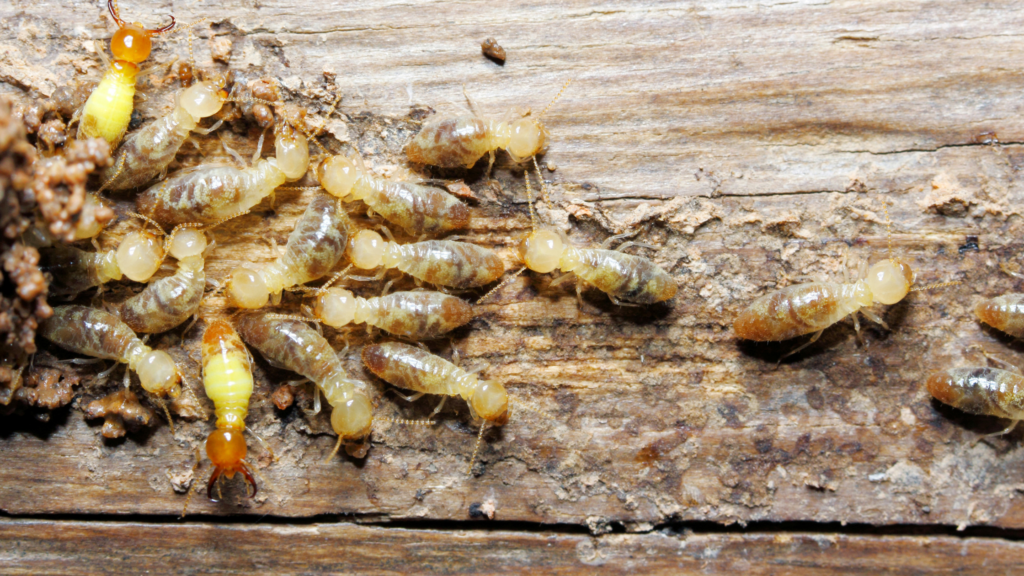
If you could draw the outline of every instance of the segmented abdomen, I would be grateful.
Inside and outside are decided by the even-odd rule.
[[[986,367],[979,368],[957,368],[933,373],[928,379],[926,385],[929,392],[939,401],[969,413],[983,415],[988,415],[1017,420],[1024,419],[1024,376],[1014,372]]]
[[[109,255],[105,252],[87,252],[74,247],[59,244],[52,247],[40,250],[40,268],[53,276],[49,291],[52,295],[73,295],[104,282],[99,273],[103,259]]]
[[[496,253],[488,249],[468,243],[438,240],[432,240],[399,246],[400,258],[396,267],[400,270],[416,278],[432,284],[457,288],[468,288],[486,285],[501,277],[504,272],[504,264]]]
[[[198,311],[204,293],[206,280],[201,257],[191,257],[189,262],[181,262],[176,273],[171,276],[150,282],[145,289],[122,304],[120,315],[123,321],[137,333],[157,333],[169,330],[179,325]]]
[[[253,377],[246,349],[238,335],[227,322],[220,320],[212,323],[205,331],[202,342],[203,382],[207,396],[214,402],[218,428],[244,429],[244,420],[253,388]]]
[[[372,317],[367,319],[367,323],[393,334],[416,340],[436,338],[470,321],[473,315],[471,306],[459,298],[437,292],[420,291],[418,292],[398,292],[368,301],[373,309]]]
[[[344,374],[344,370],[335,352],[324,338],[313,329],[303,322],[288,319],[272,318],[265,315],[248,315],[241,318],[236,325],[238,332],[246,343],[255,348],[269,361],[306,377],[318,385],[322,385],[328,376],[333,373]]]
[[[467,206],[450,194],[437,188],[411,183],[392,181],[375,177],[364,177],[358,182],[367,188],[363,201],[386,220],[400,226],[410,235],[437,234],[466,227],[469,220],[469,212]]]
[[[759,298],[744,311],[734,322],[734,331],[739,338],[758,341],[777,341],[819,331],[832,325],[859,308],[854,298],[843,290],[844,284],[827,282],[813,282],[790,286]]]
[[[79,139],[94,137],[106,139],[112,149],[116,148],[128,127],[133,109],[133,101],[135,90],[135,80],[138,69],[134,64],[119,61],[106,72],[99,83],[86,102],[81,117],[77,137]],[[119,71],[118,65],[123,66]]]
[[[466,373],[451,363],[420,348],[396,342],[385,342],[364,347],[362,353],[363,362],[369,370],[382,379],[398,387],[419,392],[452,396],[460,394],[456,382],[465,377]]]
[[[287,278],[288,283],[278,289],[305,283],[324,276],[338,263],[344,254],[349,234],[347,214],[337,209],[337,200],[325,195],[318,195],[309,205],[289,236],[285,252],[274,266]]]
[[[406,152],[411,162],[450,168],[470,168],[485,154],[494,149],[487,122],[473,115],[465,115],[452,118],[437,119],[428,122],[406,147]]]
[[[651,261],[645,258],[610,250],[594,249],[581,249],[579,263],[571,271],[611,296],[624,301],[641,304],[650,304],[670,299],[676,294],[677,286],[673,278]]]
[[[118,190],[137,188],[147,183],[170,164],[196,124],[193,118],[181,108],[177,108],[169,114],[156,120],[134,133],[119,147],[110,164],[103,170],[101,178],[107,189]],[[116,180],[106,182],[120,170]]]
[[[1024,294],[1012,293],[979,302],[975,309],[976,316],[983,322],[1006,333],[1019,338],[1024,337]]]
[[[54,306],[52,316],[42,322],[37,332],[40,336],[69,351],[97,358],[125,361],[129,349],[143,345],[134,332],[116,316],[102,310],[76,305]]]

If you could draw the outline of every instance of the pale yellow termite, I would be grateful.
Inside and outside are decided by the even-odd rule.
[[[176,274],[151,282],[140,292],[120,305],[118,312],[123,321],[137,333],[157,333],[166,331],[179,325],[197,312],[203,297],[206,284],[203,255],[208,245],[203,231],[192,229],[185,229],[175,233],[169,242],[167,253],[176,259],[178,263]]]
[[[445,240],[431,240],[401,245],[393,241],[385,242],[379,234],[371,230],[361,230],[350,240],[349,255],[352,263],[357,269],[370,270],[381,266],[385,269],[396,268],[421,281],[436,285],[462,289],[483,286],[500,278],[505,269],[504,264],[499,256],[491,250],[469,243]]]
[[[169,25],[156,29],[145,29],[140,23],[127,23],[119,17],[116,0],[108,0],[108,10],[119,28],[111,40],[111,52],[114,58],[109,68],[86,102],[80,114],[77,137],[81,139],[97,137],[105,139],[113,150],[119,144],[129,124],[134,105],[135,84],[139,69],[138,65],[149,57],[152,45],[150,37],[171,30],[175,24],[173,16]]]

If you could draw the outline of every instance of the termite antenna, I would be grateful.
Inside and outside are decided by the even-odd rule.
[[[181,515],[179,519],[184,519],[186,515],[188,507],[200,483],[198,481],[196,474],[202,462],[197,453],[196,463],[193,465],[192,472],[192,485],[188,491]]]
[[[888,256],[890,261],[893,265],[897,265],[897,262],[893,255],[892,243],[891,220],[888,211],[888,202],[884,199],[882,202],[884,215],[885,213],[887,232],[887,242]]]
[[[187,40],[190,66],[193,76],[196,76],[196,69],[193,45],[194,34],[193,31],[193,27],[208,20],[206,16],[185,26],[185,28],[188,32],[187,36]]]
[[[268,452],[271,457],[272,461],[276,462],[277,458],[275,453],[271,446],[248,426],[246,426],[245,430],[260,442],[264,449]]]
[[[323,464],[330,462],[339,451],[342,444],[343,438],[339,435],[336,443],[333,449],[330,454],[323,462]]]
[[[483,421],[480,429],[473,453],[472,454],[467,471],[467,475],[472,475],[473,467],[476,458],[481,445],[487,422]]]
[[[544,201],[544,203],[550,207],[550,203],[548,191],[545,181],[540,170],[535,155],[532,158],[538,178],[539,184],[541,188],[541,195]]]
[[[415,426],[432,426],[436,424],[436,421],[427,419],[423,420],[412,420],[392,418],[380,418],[375,420],[375,421],[396,423],[397,424]]]
[[[275,313],[268,313],[263,316],[268,319],[285,320],[293,320],[301,322],[310,322],[319,326],[320,320],[316,318],[307,316]]]
[[[537,231],[537,220],[534,209],[533,193],[528,168],[525,172],[525,178],[524,178],[527,190],[529,211],[530,213],[532,231]]]
[[[558,100],[573,81],[573,78],[569,78],[565,83],[561,89],[551,101],[541,112],[537,117],[543,117],[553,104]]]
[[[132,211],[125,212],[128,216],[140,219],[147,223],[152,225],[158,230],[161,235],[166,235],[166,233],[160,225],[156,221],[149,217],[143,215],[139,213]],[[144,225],[143,229],[146,227]]]
[[[494,294],[515,280],[527,268],[524,266],[511,275],[509,276],[489,291],[483,296],[477,300],[476,304],[479,305],[485,301]]]
[[[346,268],[339,272],[333,275],[324,285],[317,289],[315,293],[320,294],[327,291],[335,282],[342,278],[344,278],[352,267],[350,263]]]
[[[959,285],[963,282],[957,281],[948,281],[946,282],[942,282],[930,284],[925,286],[912,288],[910,291],[915,292],[928,290]]]
[[[155,396],[153,396],[154,401],[163,409],[167,418],[170,430],[173,438],[175,431],[172,419],[171,414],[167,405],[163,400]]]
[[[96,194],[98,194],[102,192],[112,183],[119,177],[123,170],[125,162],[127,155],[121,155],[118,159],[118,163],[112,176],[105,181],[97,191]]]

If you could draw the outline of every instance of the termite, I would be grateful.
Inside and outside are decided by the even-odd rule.
[[[860,279],[854,282],[814,282],[792,285],[759,298],[739,315],[734,324],[734,332],[738,338],[756,341],[782,341],[813,332],[809,341],[785,355],[793,355],[816,341],[825,329],[851,315],[859,339],[860,327],[857,312],[887,329],[887,325],[882,318],[866,308],[875,303],[891,305],[901,301],[911,292],[959,284],[959,282],[947,282],[914,288],[915,276],[909,265],[893,255],[891,247],[891,228],[888,233],[889,239],[889,258],[872,265]],[[885,207],[887,229],[891,226],[886,205]]]
[[[180,393],[180,374],[173,360],[166,351],[154,350],[141,341],[131,328],[114,315],[102,310],[75,305],[53,307],[53,315],[42,322],[37,332],[40,336],[69,351],[100,359],[110,359],[125,364],[138,375],[143,389],[155,395],[176,398]]]
[[[344,200],[361,200],[376,213],[380,214],[387,221],[397,225],[411,235],[438,234],[467,227],[469,219],[469,212],[467,206],[447,192],[440,189],[415,183],[396,181],[374,176],[359,162],[355,162],[344,156],[338,155],[329,158],[317,166],[314,172],[322,187],[329,193]]]
[[[1024,375],[1016,366],[993,357],[982,351],[986,357],[1004,365],[1007,369],[999,369],[987,367],[956,368],[935,372],[928,377],[926,388],[932,396],[941,402],[971,414],[995,416],[1012,420],[1010,426],[1000,432],[982,437],[1006,434],[1013,430],[1019,422],[1024,419]]]
[[[137,211],[162,224],[173,225],[188,223],[211,224],[248,210],[260,202],[286,181],[301,178],[307,171],[309,160],[308,141],[304,135],[287,125],[277,125],[275,139],[275,158],[259,159],[253,167],[242,169],[222,164],[204,164],[176,172],[165,181],[155,184],[139,195],[136,200]],[[261,152],[257,146],[256,157]]]
[[[119,28],[112,38],[110,48],[114,59],[103,77],[86,102],[81,112],[77,136],[79,139],[96,137],[105,139],[114,150],[121,140],[129,124],[134,105],[135,84],[139,69],[138,65],[149,57],[152,45],[151,37],[171,30],[176,24],[172,15],[170,24],[157,29],[145,29],[140,23],[127,23],[119,17],[116,0],[108,0],[108,10]]]
[[[444,397],[433,413],[438,413],[448,397],[460,396],[467,402],[472,418],[483,420],[474,451],[469,464],[470,474],[481,443],[486,422],[496,426],[502,426],[507,423],[510,415],[510,401],[507,391],[501,383],[479,379],[475,374],[467,372],[448,361],[418,347],[396,342],[385,342],[366,346],[362,351],[362,359],[366,367],[377,376],[391,384],[418,393],[407,399],[412,401],[426,394],[436,394]]]
[[[349,233],[349,219],[337,200],[320,194],[309,204],[290,235],[283,255],[273,262],[258,268],[243,266],[232,272],[226,284],[229,303],[235,306],[252,309],[266,306],[271,294],[279,295],[282,290],[325,276],[344,255]]]
[[[314,383],[324,395],[327,401],[332,407],[331,424],[338,437],[337,450],[343,442],[349,443],[365,438],[370,432],[372,421],[372,404],[365,391],[366,385],[362,382],[348,377],[337,355],[326,340],[315,330],[301,321],[272,314],[252,314],[244,316],[237,322],[236,327],[243,340],[258,351],[270,362],[300,374]]]
[[[178,261],[177,271],[173,275],[149,283],[145,289],[123,303],[119,309],[120,318],[137,333],[157,333],[169,330],[182,323],[198,311],[206,285],[203,254],[207,247],[207,242],[203,231],[192,229],[173,232],[166,252]]]
[[[336,287],[329,287],[329,283],[316,291],[313,312],[315,317],[329,326],[339,328],[354,323],[364,323],[395,335],[413,340],[422,340],[436,338],[469,322],[474,317],[471,306],[459,298],[438,292],[426,291],[403,291],[371,298],[356,297],[348,290]]]
[[[482,286],[490,283],[501,277],[505,269],[504,263],[498,255],[491,250],[469,243],[446,240],[430,240],[400,245],[392,240],[385,242],[379,234],[371,230],[360,230],[349,242],[349,255],[353,265],[358,269],[369,270],[382,266],[386,269],[396,268],[419,280],[436,285],[462,289]]]
[[[434,118],[425,125],[406,147],[407,156],[411,162],[449,168],[472,168],[483,155],[489,154],[489,167],[493,164],[495,151],[504,148],[515,162],[520,163],[540,153],[545,148],[548,132],[540,120],[570,84],[571,80],[566,83],[547,107],[537,116],[528,115],[513,121],[482,118],[475,114]]]
[[[1009,293],[981,301],[975,307],[974,313],[982,322],[1017,338],[1024,338],[1024,293]],[[1017,278],[1024,278],[1024,275],[1012,271],[1003,264],[999,267],[1006,273]]]
[[[619,246],[616,250],[573,247],[562,234],[550,229],[538,229],[533,204],[529,173],[526,178],[533,232],[519,244],[519,258],[527,269],[540,273],[548,273],[558,269],[564,273],[573,273],[578,278],[606,293],[616,305],[651,304],[668,300],[675,296],[677,289],[676,281],[666,272],[649,259],[624,253],[624,249],[635,243],[628,242]],[[534,160],[535,169],[544,191],[544,183],[539,168]],[[606,245],[622,237],[621,235],[606,239]],[[577,293],[579,297],[581,286],[577,281]]]

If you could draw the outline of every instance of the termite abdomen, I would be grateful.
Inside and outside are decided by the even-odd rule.
[[[930,394],[943,403],[972,414],[987,415],[1016,420],[1024,419],[1024,376],[1017,372],[986,367],[979,368],[957,368],[936,372],[929,376],[926,386]]]
[[[1024,338],[1024,294],[1012,293],[982,301],[975,308],[975,315],[984,323],[1015,337]]]

